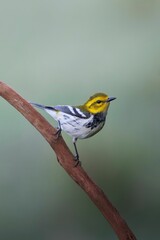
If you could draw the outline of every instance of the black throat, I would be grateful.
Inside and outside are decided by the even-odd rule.
[[[87,128],[91,128],[92,129],[97,127],[100,123],[105,122],[106,116],[105,117],[104,113],[98,113],[94,115],[93,120],[86,125]]]

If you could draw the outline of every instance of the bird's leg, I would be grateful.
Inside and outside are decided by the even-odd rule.
[[[73,143],[75,151],[75,154],[74,159],[76,162],[74,166],[75,167],[76,167],[80,164],[81,166],[81,162],[79,160],[79,156],[76,144],[77,139],[73,139]]]
[[[61,126],[60,121],[58,121],[58,125],[56,133],[54,135],[56,136],[56,140],[61,134],[62,130]]]

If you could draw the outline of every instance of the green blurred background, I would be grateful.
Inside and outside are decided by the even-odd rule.
[[[10,85],[26,99],[41,103],[54,105],[59,104],[69,104],[74,105],[82,103],[93,93],[101,91],[118,98],[110,106],[107,125],[98,135],[90,139],[77,142],[81,159],[84,168],[92,178],[107,194],[136,235],[138,239],[158,239],[160,235],[159,225],[160,213],[160,91],[160,0],[139,0],[131,1],[123,0],[103,1],[79,0],[57,1],[53,0],[41,1],[31,0],[25,1],[21,0],[0,0],[0,79]],[[50,147],[41,136],[20,114],[1,98],[0,103],[0,227],[0,239],[7,240],[13,239],[20,240],[51,240],[56,239],[91,240],[118,239],[110,226],[81,189],[76,185],[59,165]],[[64,134],[63,135],[68,145],[73,150],[71,138]],[[56,125],[52,119],[42,112],[48,120]]]

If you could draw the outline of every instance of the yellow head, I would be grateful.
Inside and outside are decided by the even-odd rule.
[[[83,105],[84,109],[88,111],[93,114],[96,114],[102,112],[106,112],[108,109],[110,104],[110,100],[111,101],[117,98],[113,97],[107,97],[109,96],[103,93],[97,93],[95,94],[89,98],[87,102]]]

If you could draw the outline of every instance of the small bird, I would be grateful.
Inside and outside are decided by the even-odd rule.
[[[110,97],[107,95],[103,93],[96,93],[87,100],[83,105],[77,106],[63,105],[51,106],[47,106],[35,103],[31,103],[31,105],[44,110],[52,117],[58,122],[58,127],[57,134],[59,135],[63,129],[68,135],[69,135],[73,138],[72,139],[75,150],[76,155],[75,156],[75,160],[77,160],[77,164],[75,165],[78,165],[79,161],[79,156],[76,144],[77,139],[83,139],[88,138],[94,135],[100,131],[103,127],[105,123],[108,110],[111,101],[115,100],[117,98],[113,97]]]

